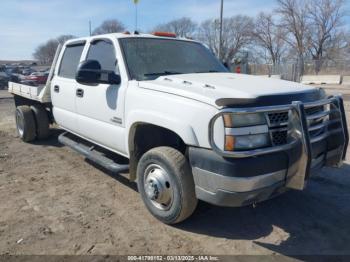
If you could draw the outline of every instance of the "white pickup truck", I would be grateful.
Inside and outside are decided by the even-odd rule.
[[[289,189],[302,190],[311,174],[322,166],[339,166],[345,158],[349,138],[343,104],[341,96],[326,97],[324,90],[288,81],[231,73],[217,60],[207,47],[196,41],[176,38],[173,34],[157,33],[152,35],[121,33],[75,39],[67,42],[57,51],[47,84],[41,87],[34,87],[9,82],[9,90],[15,97],[17,131],[24,142],[48,138],[50,123],[56,123],[66,131],[59,136],[59,141],[112,172],[118,173],[128,171],[131,181],[137,180],[138,189],[147,208],[153,215],[164,223],[173,224],[188,218],[196,208],[198,199],[220,206],[245,206],[269,199]]]

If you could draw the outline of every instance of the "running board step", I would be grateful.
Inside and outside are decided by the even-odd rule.
[[[115,162],[110,158],[109,158],[104,154],[94,149],[94,146],[90,146],[86,145],[85,141],[66,132],[58,136],[58,141],[63,144],[67,146],[86,157],[88,159],[97,164],[114,173],[118,173],[125,172],[129,170],[129,164],[119,164]]]

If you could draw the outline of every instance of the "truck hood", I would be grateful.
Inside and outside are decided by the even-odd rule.
[[[164,92],[192,99],[213,105],[219,107],[237,104],[238,105],[251,104],[263,97],[268,98],[271,102],[271,98],[275,98],[274,104],[278,104],[280,99],[282,103],[281,97],[294,97],[307,94],[315,99],[315,94],[318,93],[318,89],[293,82],[275,79],[259,76],[255,76],[242,74],[224,73],[198,73],[194,74],[184,74],[163,76],[151,81],[139,81],[139,87],[157,91]]]

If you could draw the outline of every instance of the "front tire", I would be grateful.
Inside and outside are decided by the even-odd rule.
[[[33,113],[30,107],[25,105],[21,106],[16,107],[16,125],[18,134],[21,139],[25,142],[29,142],[34,140],[36,136],[36,132],[35,121]]]
[[[190,167],[187,160],[183,154],[174,148],[166,147],[157,147],[145,153],[141,158],[138,164],[137,173],[137,179],[138,189],[144,203],[151,214],[164,223],[169,224],[176,224],[188,218],[194,211],[198,201],[195,194],[195,187]]]

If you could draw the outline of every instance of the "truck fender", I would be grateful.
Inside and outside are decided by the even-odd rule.
[[[127,152],[130,153],[130,148],[129,139],[133,136],[133,132],[136,126],[141,123],[146,124],[150,124],[154,125],[170,130],[178,135],[183,141],[187,145],[200,146],[192,126],[186,124],[180,119],[175,116],[177,115],[165,115],[159,112],[152,111],[138,110],[134,110],[128,114],[127,119],[126,127],[127,133],[125,144],[127,145]]]

